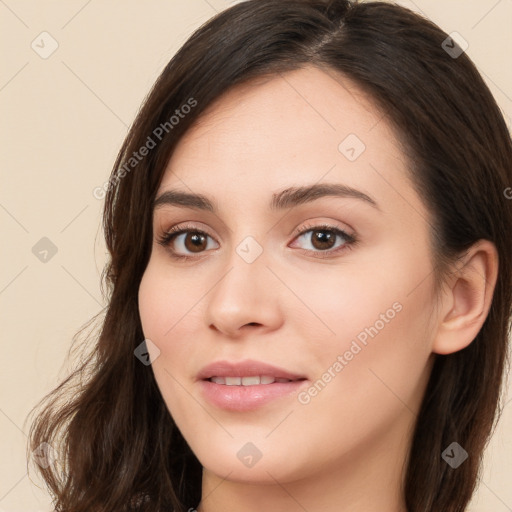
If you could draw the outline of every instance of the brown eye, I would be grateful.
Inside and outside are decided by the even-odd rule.
[[[214,239],[206,233],[200,230],[184,227],[180,228],[178,227],[166,233],[159,239],[159,243],[163,246],[169,249],[173,257],[180,258],[187,258],[192,254],[200,254],[208,249],[211,249],[211,245],[208,244],[209,241]]]
[[[303,229],[296,238],[298,240],[304,240],[309,244],[309,248],[303,249],[304,253],[318,257],[328,257],[346,249],[357,242],[355,237],[336,227],[327,225],[321,225],[317,226],[306,226],[306,229]]]
[[[333,233],[326,230],[313,230],[311,240],[312,244],[316,249],[323,250],[331,249],[335,243],[337,235]]]
[[[194,252],[199,252],[205,249],[207,244],[206,241],[206,236],[200,233],[190,232],[185,233],[184,243],[184,247],[189,251]]]

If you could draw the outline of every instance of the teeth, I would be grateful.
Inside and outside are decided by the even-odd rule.
[[[271,376],[249,376],[245,377],[211,377],[209,380],[214,383],[219,384],[231,386],[238,385],[249,386],[263,384],[271,384],[275,382],[291,382],[291,380],[282,378],[275,378]]]
[[[242,385],[247,386],[255,385],[259,385],[261,382],[261,378],[258,376],[252,376],[248,377],[243,377],[241,380]]]

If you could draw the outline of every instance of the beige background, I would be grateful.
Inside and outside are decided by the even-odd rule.
[[[35,473],[27,476],[25,454],[28,426],[25,420],[30,408],[66,374],[66,356],[74,333],[103,306],[98,279],[106,257],[99,223],[103,201],[93,198],[92,190],[107,181],[115,155],[143,98],[165,64],[196,27],[234,2],[222,0],[155,0],[143,3],[132,0],[47,0],[0,0],[0,36],[3,48],[0,82],[1,136],[2,140],[0,214],[4,236],[0,283],[0,301],[3,337],[0,379],[0,511],[51,511],[50,501]],[[510,122],[512,114],[512,0],[419,0],[398,2],[423,13],[449,32],[457,31],[469,42],[468,54],[475,61]],[[512,508],[512,393],[510,389],[502,419],[487,451],[483,478],[470,512],[511,512]],[[42,237],[50,238],[58,252],[42,263],[31,250]],[[32,41],[39,53],[50,52],[53,38],[59,44],[56,52],[44,59],[31,47]]]

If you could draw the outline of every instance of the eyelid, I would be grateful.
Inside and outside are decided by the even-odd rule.
[[[356,234],[351,228],[347,229],[334,223],[327,221],[306,221],[306,224],[301,224],[291,232],[290,236],[297,237],[295,236],[301,235],[308,231],[317,229],[334,230],[340,231],[346,234],[350,238],[356,238]]]
[[[162,231],[162,234],[157,237],[157,240],[161,245],[166,246],[179,235],[188,232],[192,232],[201,233],[209,237],[218,243],[215,237],[208,232],[208,230],[193,224],[186,223],[184,224],[178,224]]]
[[[325,221],[305,221],[309,224],[299,224],[299,226],[293,229],[289,236],[295,237],[302,234],[312,229],[335,229],[344,232],[347,236],[355,238],[356,235],[351,228],[347,230],[345,227],[338,226]],[[184,224],[178,224],[167,229],[162,229],[164,236],[167,234],[178,234],[184,231],[193,231],[202,232],[206,234],[216,241],[217,241],[214,236],[210,234],[207,228],[203,228],[195,224],[190,224],[186,220]]]
[[[307,255],[317,255],[312,257],[319,259],[337,256],[339,252],[349,250],[359,242],[357,235],[351,230],[347,230],[339,226],[320,221],[316,222],[309,221],[309,224],[302,224],[295,228],[289,236],[293,236],[293,241],[300,236],[302,236],[311,231],[321,231],[321,230],[334,232],[338,236],[343,237],[346,241],[342,246],[333,250],[319,251],[298,248],[298,250]],[[171,242],[178,236],[184,233],[191,232],[201,233],[211,238],[218,244],[216,238],[209,233],[207,229],[200,228],[196,225],[185,222],[185,224],[178,224],[166,230],[158,238],[158,243],[163,246],[169,249],[173,258],[180,260],[195,259],[200,259],[203,255],[209,251],[204,251],[195,256],[183,255],[178,253],[169,247]]]
[[[359,244],[359,238],[353,230],[347,230],[337,225],[324,222],[314,222],[307,225],[301,225],[300,227],[293,231],[293,241],[300,237],[305,236],[307,233],[317,231],[329,231],[336,234],[334,235],[342,238],[346,241],[336,248],[323,251],[297,248],[301,252],[306,255],[310,255],[314,258],[319,259],[333,259],[340,256],[344,252],[352,249]]]

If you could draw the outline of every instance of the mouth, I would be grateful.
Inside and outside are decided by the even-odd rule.
[[[233,412],[241,412],[255,410],[278,399],[288,400],[305,387],[308,380],[306,376],[293,373],[285,369],[258,361],[247,360],[239,362],[217,361],[202,369],[197,376],[203,397],[211,404],[218,408]]]
[[[294,373],[283,368],[259,361],[246,359],[242,361],[235,362],[225,361],[216,361],[203,368],[197,375],[197,380],[207,380],[218,384],[227,385],[240,385],[244,386],[263,385],[301,380],[305,380],[307,376]]]
[[[241,377],[233,376],[227,377],[214,376],[205,380],[217,384],[229,386],[248,386],[267,385],[275,383],[286,383],[307,380],[304,378],[291,379],[283,378],[279,378],[269,375],[264,375],[262,376],[247,376]]]

